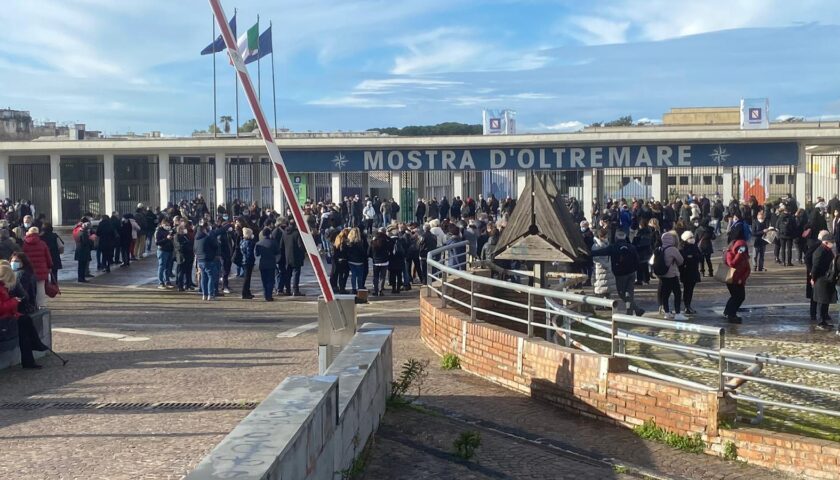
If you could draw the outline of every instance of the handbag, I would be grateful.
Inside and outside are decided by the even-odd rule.
[[[714,275],[714,279],[722,283],[729,284],[733,283],[735,269],[727,265],[725,261],[721,261],[716,270]]]
[[[45,293],[49,298],[54,298],[61,293],[57,283],[54,283],[47,281],[44,286]]]

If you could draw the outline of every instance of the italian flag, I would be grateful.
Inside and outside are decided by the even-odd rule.
[[[258,55],[259,47],[259,23],[257,22],[243,34],[238,38],[237,45],[237,49],[245,62],[249,57]]]

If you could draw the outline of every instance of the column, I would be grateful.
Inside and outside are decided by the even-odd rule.
[[[226,154],[222,152],[217,152],[215,155],[215,203],[218,205],[226,203]]]
[[[725,167],[722,174],[723,182],[722,200],[725,206],[734,198],[733,185],[733,175],[731,167]]]
[[[159,196],[159,206],[163,209],[168,205],[170,193],[170,155],[165,152],[158,153]]]
[[[0,199],[9,198],[10,194],[9,173],[9,164],[10,156],[5,153],[0,153]]]
[[[807,166],[808,166],[809,157],[806,153],[805,145],[803,143],[799,143],[797,165],[795,177],[795,191],[790,193],[798,200],[799,205],[804,205],[811,201],[816,201],[812,198],[812,191],[808,191],[808,181],[809,175]]]
[[[592,220],[592,202],[595,197],[593,171],[592,169],[584,169],[583,174],[583,191],[582,196],[583,198],[579,199],[580,206],[586,219]]]
[[[53,225],[57,226],[62,224],[61,180],[60,171],[60,154],[50,154],[50,189],[51,199],[52,221]]]
[[[516,186],[517,198],[519,198],[524,190],[527,179],[529,172],[524,170],[517,170],[516,173]]]
[[[273,207],[275,211],[281,215],[285,215],[286,207],[285,196],[283,192],[282,184],[278,175],[275,173],[272,178],[272,187]]]
[[[463,190],[464,178],[463,171],[455,171],[452,175],[453,193],[453,197],[460,197],[464,200]]]
[[[105,153],[103,157],[104,185],[104,210],[102,213],[110,216],[112,212],[116,210],[115,173],[115,159],[113,153]]]
[[[401,201],[401,188],[402,190],[401,181],[401,171],[391,171],[391,186],[392,184],[391,193],[391,197],[399,204]],[[401,209],[406,206],[400,205]]]
[[[668,194],[668,180],[667,169],[655,169],[652,171],[651,196],[655,199],[664,203],[669,201]]]
[[[331,172],[331,192],[332,202],[337,205],[341,203],[342,199],[341,190],[341,172]]]

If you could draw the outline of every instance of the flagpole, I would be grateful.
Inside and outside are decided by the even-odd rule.
[[[238,97],[239,79],[237,74],[235,72],[235,94],[236,110],[235,108],[236,124],[235,137],[238,138],[239,118],[239,106]]]
[[[274,61],[273,38],[273,34],[272,23],[270,20],[270,25],[269,27],[272,31],[272,39],[271,57],[272,79],[272,88],[274,123],[273,121],[274,131],[273,133],[276,137],[277,127],[278,127],[277,120],[276,95],[275,74]]]
[[[260,64],[260,60],[261,56],[258,51],[257,59],[258,65],[258,92],[257,90],[258,99],[261,100],[261,79]],[[257,15],[257,26],[259,26],[259,15]],[[259,29],[258,27],[258,31],[259,33]]]
[[[212,53],[213,61],[213,121],[211,124],[213,127],[213,137],[216,138],[217,136],[217,130],[216,126],[217,118],[217,95],[216,72],[216,60],[215,43],[216,39],[215,28],[216,24],[215,19],[215,14],[211,15],[212,25],[212,39],[213,51]]]

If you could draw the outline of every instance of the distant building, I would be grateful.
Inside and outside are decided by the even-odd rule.
[[[663,114],[662,121],[662,125],[736,125],[740,124],[740,107],[736,106],[732,107],[691,107],[671,108],[669,112]]]
[[[0,112],[0,141],[7,140],[28,140],[32,138],[33,122],[29,112],[9,109],[2,109]]]

